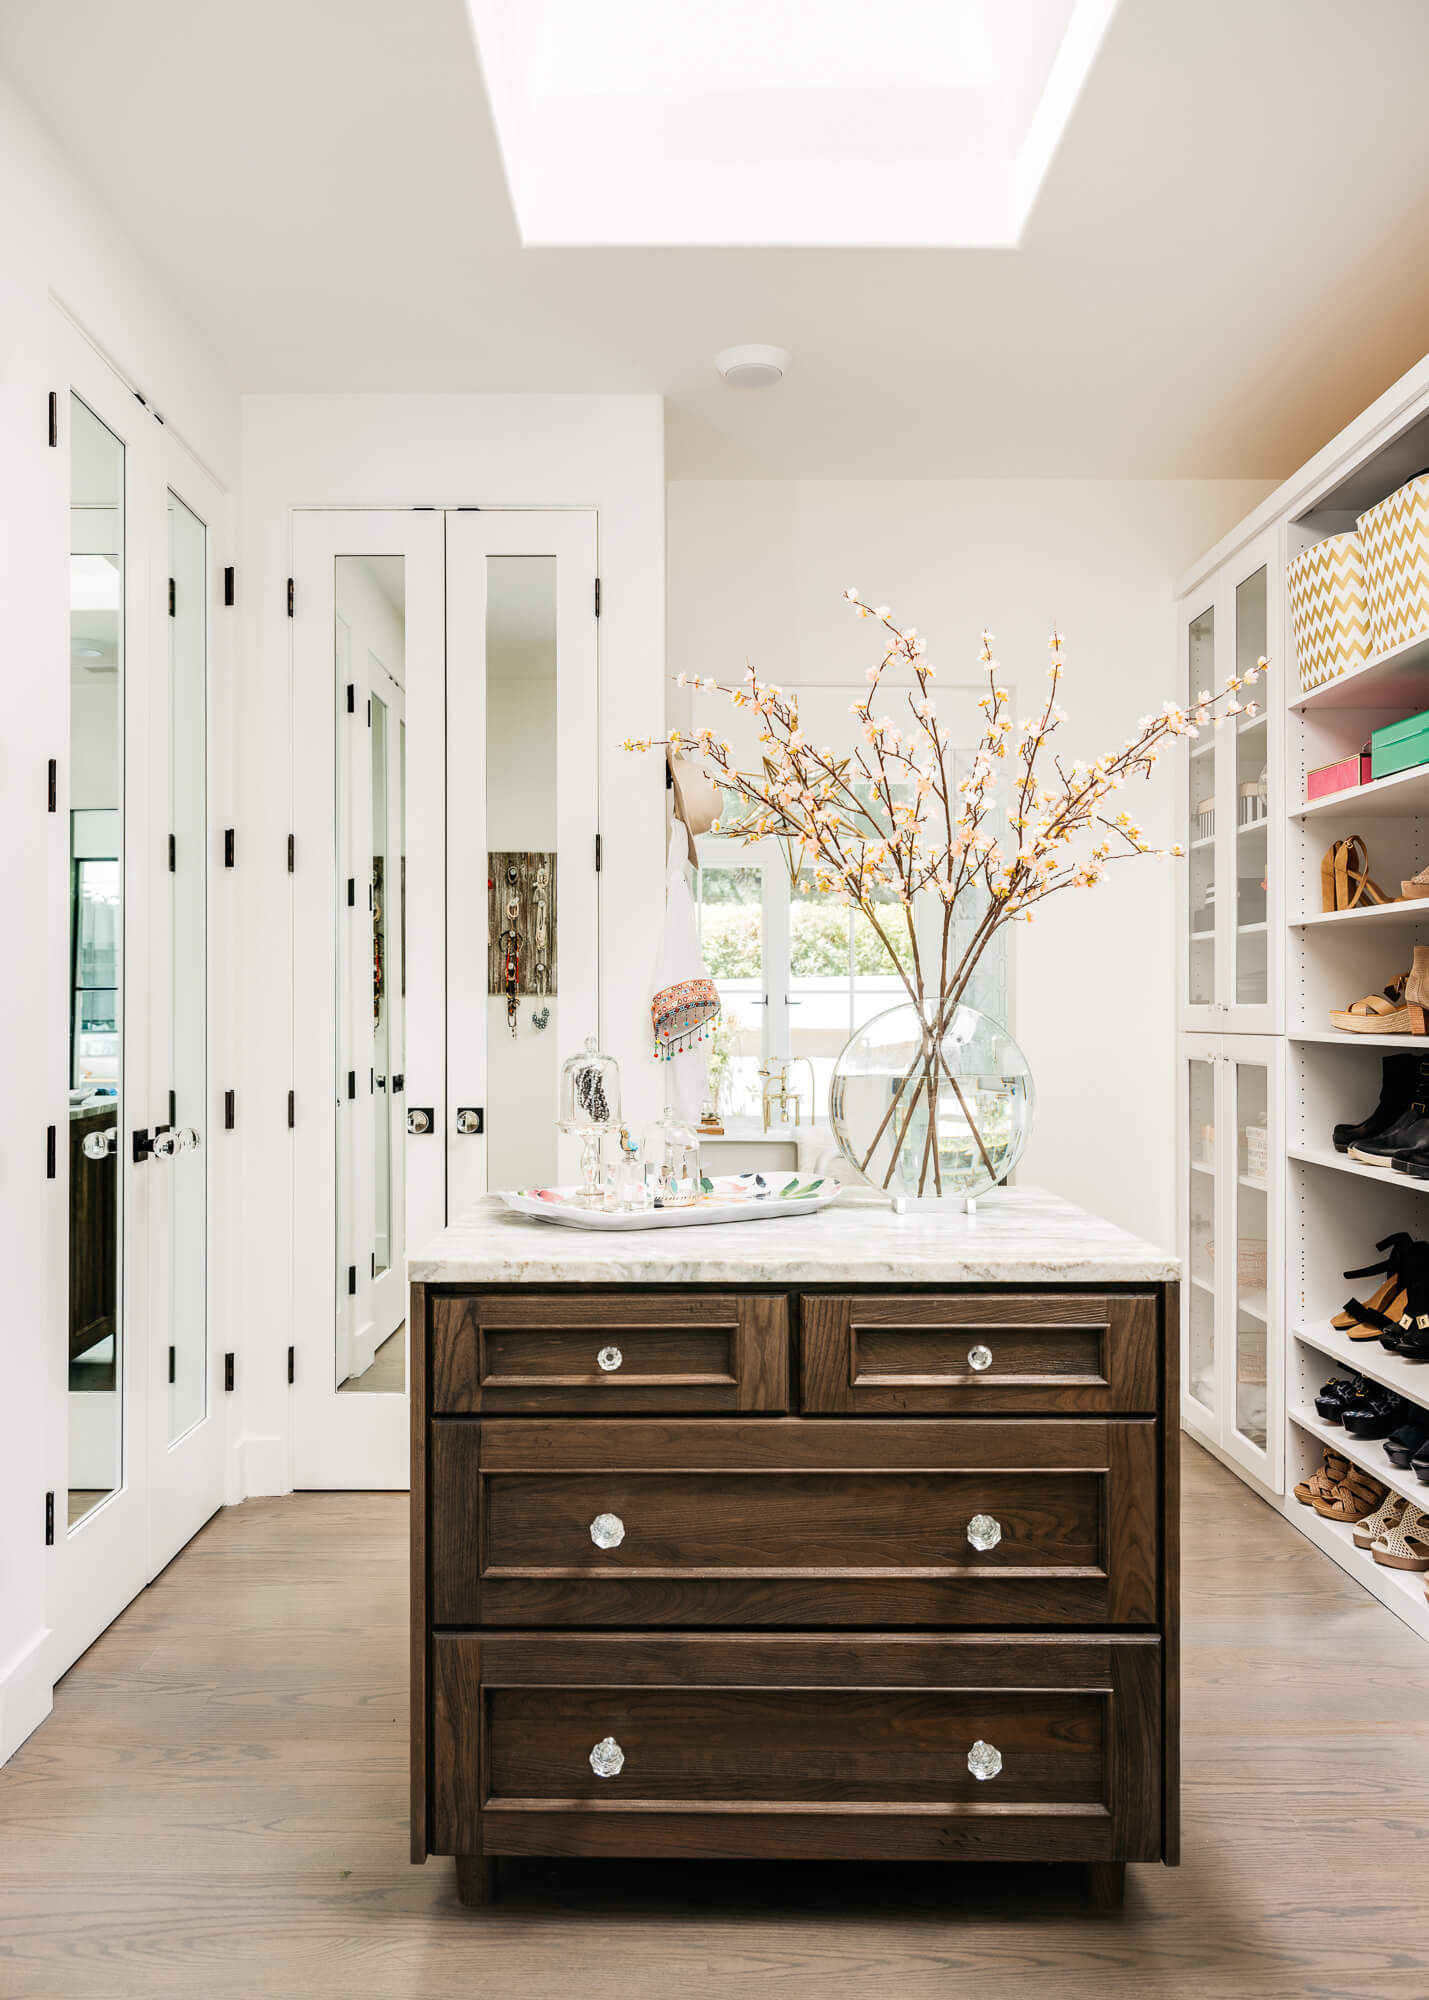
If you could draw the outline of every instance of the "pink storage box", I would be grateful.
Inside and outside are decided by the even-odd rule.
[[[1312,769],[1307,775],[1307,799],[1312,800],[1340,791],[1350,789],[1369,782],[1371,777],[1371,756],[1367,746],[1361,752],[1330,764]]]

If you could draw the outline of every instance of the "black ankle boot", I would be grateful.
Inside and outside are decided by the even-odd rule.
[[[1378,1104],[1368,1118],[1356,1124],[1339,1124],[1334,1127],[1332,1137],[1335,1150],[1344,1154],[1355,1144],[1376,1138],[1398,1119],[1416,1095],[1429,1101],[1429,1060],[1417,1054],[1405,1052],[1387,1055],[1383,1058],[1381,1090]]]
[[[1395,1155],[1411,1155],[1429,1145],[1429,1080],[1421,1080],[1416,1076],[1412,1079],[1416,1092],[1403,1107],[1395,1120],[1373,1137],[1355,1139],[1348,1148],[1349,1158],[1369,1165],[1389,1167]]]

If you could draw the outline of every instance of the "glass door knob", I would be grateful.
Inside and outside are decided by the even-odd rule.
[[[85,1156],[90,1159],[97,1160],[102,1159],[114,1153],[117,1145],[117,1127],[109,1127],[102,1130],[87,1134],[82,1141],[82,1149]]]
[[[608,1512],[603,1512],[595,1517],[590,1524],[589,1531],[591,1540],[597,1547],[605,1549],[618,1547],[625,1538],[625,1526],[619,1516]]]
[[[617,1346],[609,1345],[599,1351],[597,1357],[598,1366],[602,1372],[614,1372],[623,1365],[623,1353]]]
[[[973,1516],[969,1522],[966,1533],[968,1542],[976,1551],[985,1552],[997,1546],[1002,1538],[1002,1530],[999,1522],[992,1516],[980,1513]]]
[[[200,1146],[200,1137],[195,1128],[181,1128],[175,1133],[176,1149],[181,1152],[198,1150]]]
[[[151,1143],[150,1151],[154,1157],[169,1158],[179,1149],[178,1136],[173,1129],[156,1132]]]
[[[623,1750],[614,1738],[608,1736],[595,1744],[589,1754],[590,1766],[595,1775],[601,1778],[615,1777],[622,1770],[625,1760]]]
[[[992,1351],[986,1345],[978,1344],[970,1349],[967,1357],[969,1366],[974,1372],[983,1372],[991,1368],[993,1361]]]
[[[987,1781],[999,1774],[1003,1765],[1001,1754],[991,1743],[978,1739],[971,1748],[967,1757],[967,1767],[972,1776],[980,1781]]]

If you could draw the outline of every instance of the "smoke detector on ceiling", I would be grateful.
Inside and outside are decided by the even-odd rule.
[[[787,351],[775,346],[753,343],[733,346],[722,351],[715,358],[715,364],[726,384],[732,387],[745,389],[770,387],[780,381],[790,366],[791,357]]]

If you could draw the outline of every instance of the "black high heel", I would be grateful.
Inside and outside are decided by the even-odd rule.
[[[1401,1230],[1377,1242],[1376,1248],[1387,1253],[1382,1263],[1343,1272],[1347,1279],[1384,1275],[1386,1281],[1365,1301],[1351,1298],[1329,1323],[1336,1330],[1346,1332],[1351,1339],[1371,1339],[1386,1334],[1409,1330],[1402,1319],[1407,1303],[1407,1275],[1411,1267],[1419,1265],[1425,1247]]]
[[[1429,1446],[1429,1421],[1421,1412],[1384,1440],[1384,1453],[1389,1462],[1401,1470],[1410,1468],[1414,1459]]]

